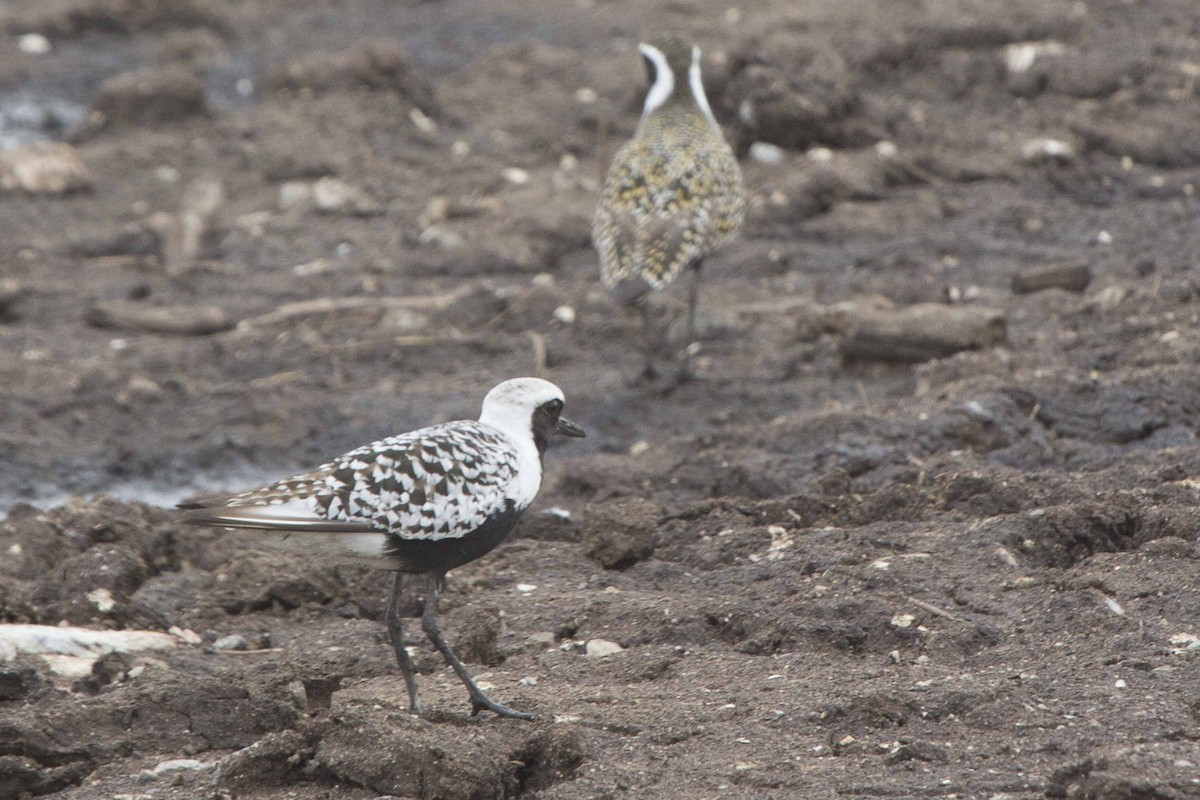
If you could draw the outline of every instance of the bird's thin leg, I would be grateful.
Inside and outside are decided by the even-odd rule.
[[[700,278],[702,262],[696,262],[692,269],[692,279],[689,287],[687,316],[686,321],[686,346],[690,348],[691,344],[695,341],[695,324],[699,295]]]
[[[403,573],[395,572],[393,587],[386,614],[386,621],[389,634],[399,667],[405,682],[410,701],[410,708],[415,711],[421,710],[413,662],[404,645],[400,602],[403,584]]]
[[[678,371],[675,377],[676,384],[681,384],[691,380],[694,376],[692,362],[696,348],[696,313],[698,304],[701,267],[701,262],[697,262],[692,268],[692,277],[689,287],[684,346]]]
[[[438,595],[443,574],[434,573],[430,575],[422,622],[423,629],[430,640],[443,656],[469,691],[474,716],[482,710],[489,710],[499,715],[525,720],[535,719],[534,715],[512,709],[490,699],[475,683],[466,668],[455,655],[444,638],[437,623]]]
[[[652,325],[650,303],[644,298],[638,301],[638,305],[642,322],[642,341],[644,360],[643,370],[640,376],[641,380],[654,380],[658,374],[654,364],[654,356],[656,345],[652,332]]]

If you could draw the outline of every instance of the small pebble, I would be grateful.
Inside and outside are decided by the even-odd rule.
[[[749,152],[750,157],[756,161],[764,164],[773,165],[781,163],[784,158],[784,151],[776,145],[766,142],[757,141],[750,145]]]
[[[48,53],[51,48],[51,43],[49,39],[42,34],[34,33],[28,33],[21,36],[18,41],[18,46],[21,52],[32,55],[42,55]]]
[[[518,186],[527,184],[530,180],[530,175],[526,170],[519,168],[511,167],[503,170],[502,175],[508,182]]]
[[[248,643],[244,636],[237,634],[232,634],[222,637],[214,642],[213,647],[219,651],[223,650],[228,651],[244,651],[249,649]]]
[[[537,686],[538,682],[537,678],[532,676],[525,676],[518,681],[519,685],[526,686]]]

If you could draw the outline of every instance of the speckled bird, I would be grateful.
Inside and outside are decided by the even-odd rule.
[[[610,167],[591,229],[599,256],[602,281],[620,304],[640,306],[646,351],[645,376],[651,377],[655,374],[646,294],[670,285],[686,268],[693,271],[688,297],[687,340],[693,342],[701,263],[706,256],[738,234],[744,220],[745,194],[738,162],[723,136],[706,97],[701,77],[701,54],[698,46],[674,36],[638,45],[647,68],[649,86],[641,119],[633,138],[617,152]]]
[[[421,710],[412,662],[403,642],[401,599],[404,574],[428,574],[422,628],[468,689],[474,713],[484,710],[526,720],[533,716],[496,703],[479,688],[444,639],[437,622],[438,596],[445,572],[485,555],[505,539],[541,488],[542,458],[552,433],[582,438],[584,430],[561,414],[565,398],[558,386],[537,378],[517,378],[500,383],[485,396],[479,420],[449,422],[386,438],[352,451],[309,472],[235,495],[199,498],[181,505],[186,523],[277,532],[272,543],[316,559],[362,563],[396,572],[386,618],[393,648],[414,710]]]

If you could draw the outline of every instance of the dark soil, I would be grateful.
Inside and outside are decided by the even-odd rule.
[[[35,656],[0,663],[0,798],[290,798],[907,797],[1158,799],[1200,796],[1200,371],[1200,96],[1200,16],[1191,2],[767,0],[731,9],[729,2],[277,0],[57,0],[0,9],[0,100],[91,109],[77,125],[51,113],[6,122],[77,145],[91,189],[60,196],[0,193],[0,487],[12,509],[0,529],[0,621],[196,632],[203,644],[99,660],[90,676],[67,680]],[[390,433],[476,413],[483,392],[502,379],[535,372],[543,364],[590,437],[550,451],[540,500],[506,545],[450,576],[442,620],[498,700],[540,714],[538,723],[469,716],[464,689],[410,626],[428,716],[412,716],[381,623],[389,576],[256,549],[254,536],[183,528],[164,505],[198,490],[252,486]],[[588,224],[606,159],[636,125],[644,76],[634,44],[670,28],[702,43],[710,99],[742,156],[752,203],[744,238],[705,265],[699,379],[667,394],[628,385],[639,366],[638,319],[615,310],[599,284]],[[861,309],[946,302],[1004,311],[1007,342],[915,365],[843,361],[838,344]],[[97,326],[97,304],[172,316],[196,308],[243,324],[205,336]],[[1065,262],[1089,267],[1090,283],[1014,294],[1013,277]],[[383,299],[327,312],[264,318],[281,306],[326,297]],[[49,37],[50,53],[29,56],[15,46],[30,31]],[[399,308],[389,300],[450,294],[454,301]],[[232,633],[255,644],[248,652],[210,647]],[[625,648],[607,657],[586,654],[596,638]]]

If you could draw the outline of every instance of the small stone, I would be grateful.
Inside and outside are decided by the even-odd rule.
[[[759,141],[752,144],[749,149],[749,154],[751,158],[760,163],[771,165],[775,165],[781,163],[784,158],[784,153],[783,149],[776,145],[766,142]]]
[[[533,676],[525,676],[518,681],[519,685],[526,686],[537,686],[538,682],[537,678]]]
[[[344,213],[361,216],[366,216],[382,213],[383,209],[361,190],[337,178],[326,176],[313,183],[311,187],[313,205],[318,212],[323,214]]]
[[[1074,160],[1076,154],[1074,148],[1070,143],[1060,140],[1049,138],[1039,138],[1025,142],[1021,152],[1023,161],[1032,164],[1048,162],[1068,163]]]
[[[0,153],[0,191],[20,191],[37,195],[62,195],[88,189],[91,185],[91,178],[88,170],[77,150],[68,143],[41,142]]]
[[[294,706],[302,712],[306,712],[308,707],[308,701],[306,688],[303,682],[299,680],[290,681],[287,687],[289,696]]]
[[[535,585],[522,583],[518,583],[515,587],[516,591],[527,594],[535,591],[538,587]]]
[[[183,629],[178,626],[172,626],[168,629],[168,633],[178,638],[184,642],[191,645],[198,645],[202,643],[202,638],[192,630],[188,629]]]
[[[613,655],[622,652],[625,648],[615,642],[602,639],[591,639],[586,642],[585,652],[588,657],[603,657]]]
[[[211,765],[196,759],[174,759],[161,762],[151,771],[156,775],[161,775],[166,773],[184,771],[195,771],[209,768]]]
[[[130,398],[146,401],[153,401],[161,398],[163,391],[160,385],[154,381],[143,376],[135,376],[129,380],[125,390]]]
[[[312,200],[312,189],[308,183],[301,181],[288,181],[281,185],[279,190],[278,203],[280,210],[287,211],[295,209],[306,208]]]
[[[891,624],[896,627],[901,628],[907,628],[911,627],[915,620],[914,616],[910,614],[896,614],[891,619]]]
[[[48,53],[51,48],[51,43],[49,39],[43,35],[38,33],[28,33],[19,37],[18,42],[18,47],[21,52],[31,55],[42,55]]]
[[[462,236],[456,232],[442,225],[431,225],[420,233],[418,240],[421,244],[438,246],[446,250],[456,249],[462,246],[465,242]]]
[[[502,174],[505,180],[514,185],[520,186],[529,183],[530,177],[529,173],[525,170],[520,168],[511,167],[503,170]]]
[[[596,102],[598,98],[598,94],[595,90],[588,87],[579,88],[575,93],[575,100],[582,104],[591,104]]]
[[[106,613],[110,611],[115,607],[116,603],[111,591],[106,588],[99,588],[85,594],[86,599],[90,602],[102,613]]]
[[[249,649],[249,645],[245,637],[239,634],[232,634],[223,637],[215,641],[213,645],[214,649],[221,651],[244,651]]]
[[[532,649],[545,650],[553,648],[557,640],[557,638],[553,632],[547,631],[540,631],[529,635],[525,640],[525,644]]]
[[[410,120],[419,132],[428,136],[435,135],[438,131],[438,125],[434,120],[418,108],[415,107],[410,110],[409,115]]]
[[[576,318],[576,313],[574,308],[568,305],[562,305],[555,309],[553,315],[555,319],[565,324],[571,324],[575,322]]]

